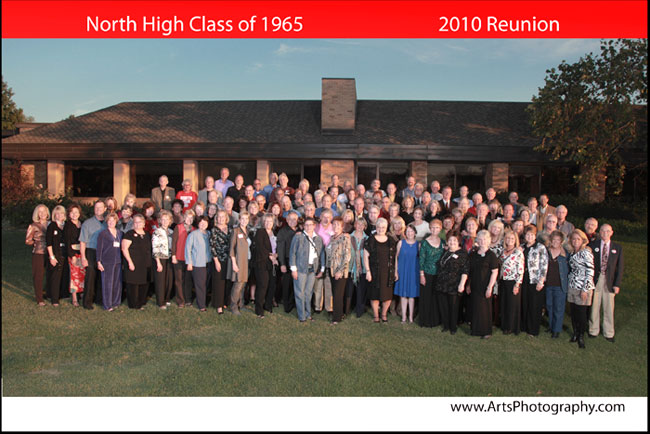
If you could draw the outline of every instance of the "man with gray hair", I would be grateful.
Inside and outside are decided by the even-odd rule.
[[[167,175],[161,175],[159,178],[159,187],[152,188],[151,197],[152,201],[156,207],[156,211],[163,209],[172,210],[172,202],[175,198],[175,189],[168,186],[169,181]]]
[[[596,285],[593,296],[589,321],[589,337],[594,338],[599,334],[601,326],[600,320],[602,307],[603,314],[602,329],[603,335],[607,341],[614,343],[614,297],[619,294],[624,268],[622,246],[618,243],[612,241],[613,230],[610,224],[603,224],[599,232],[600,238],[589,243],[594,257],[594,281]]]
[[[564,205],[559,205],[556,209],[555,214],[558,219],[557,225],[557,229],[564,233],[567,238],[568,238],[575,228],[573,224],[567,221],[566,218],[568,214],[568,208]]]
[[[442,200],[442,195],[440,191],[441,190],[441,186],[438,180],[433,180],[430,185],[431,191],[431,198],[438,201]]]
[[[330,314],[333,310],[333,302],[331,281],[324,272],[323,275],[315,279],[313,292],[314,296],[314,309],[316,313],[320,313],[324,306],[326,311]],[[314,232],[322,239],[323,248],[326,249],[334,233],[332,224],[333,212],[331,209],[323,209],[320,215],[320,220]],[[330,196],[324,196],[323,203],[325,204],[325,198]]]
[[[214,190],[214,184],[215,182],[213,177],[208,175],[205,178],[204,184],[206,186],[198,192],[198,200],[201,201],[206,204],[208,203],[208,193],[213,190]]]

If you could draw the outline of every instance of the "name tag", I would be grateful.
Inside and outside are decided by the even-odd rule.
[[[171,197],[167,196],[166,195],[165,200],[170,200],[170,198]]]
[[[615,250],[610,251],[614,254],[615,254],[618,252]]]
[[[452,257],[452,258],[457,259],[458,257],[458,255],[457,254],[453,254]]]
[[[56,235],[58,234],[58,231],[55,230],[53,234]]]
[[[118,248],[120,247],[120,243],[118,241],[114,241],[113,246],[114,247]]]
[[[238,234],[238,238],[242,239],[243,237],[244,239],[244,235],[242,234]]]

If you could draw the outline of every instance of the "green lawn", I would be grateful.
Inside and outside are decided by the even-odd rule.
[[[196,308],[159,311],[151,302],[145,311],[130,311],[125,304],[114,313],[72,307],[67,298],[59,308],[36,306],[32,295],[30,249],[23,244],[23,232],[2,230],[2,372],[4,396],[500,396],[647,396],[647,243],[624,242],[626,273],[616,308],[616,344],[612,344],[601,338],[587,341],[587,350],[579,350],[576,344],[569,344],[567,328],[558,340],[551,340],[547,333],[534,340],[525,335],[504,337],[498,330],[488,342],[469,335],[466,325],[454,336],[414,325],[403,325],[393,316],[388,324],[372,324],[370,316],[348,319],[336,327],[329,327],[325,315],[316,316],[318,322],[300,324],[293,314],[275,313],[260,321],[250,310],[237,318],[227,313],[219,317],[213,309],[201,315]],[[571,326],[566,315],[565,326]]]

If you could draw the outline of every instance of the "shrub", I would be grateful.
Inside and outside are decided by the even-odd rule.
[[[51,210],[57,205],[62,205],[67,208],[71,203],[76,202],[72,197],[72,192],[69,188],[64,195],[60,195],[52,196],[41,186],[36,187],[28,184],[24,173],[21,169],[20,162],[17,162],[3,167],[2,178],[2,219],[3,225],[8,224],[15,227],[24,227],[28,225],[32,222],[32,214],[35,207],[41,203],[45,205]],[[93,215],[92,207],[88,205],[80,203],[82,211],[81,219],[88,217]]]

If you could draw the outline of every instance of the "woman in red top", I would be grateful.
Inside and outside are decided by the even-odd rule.
[[[152,235],[155,229],[157,222],[154,216],[155,212],[155,205],[152,201],[148,201],[143,204],[142,210],[145,218],[145,231],[151,235]]]
[[[175,226],[172,237],[172,256],[171,258],[173,270],[174,287],[176,292],[176,300],[178,307],[191,306],[192,302],[192,287],[191,272],[188,272],[185,266],[185,246],[188,234],[194,230],[193,223],[195,216],[194,210],[189,209],[182,214],[184,218],[183,223]]]
[[[182,200],[184,203],[183,212],[187,210],[192,208],[197,201],[198,197],[197,193],[191,190],[191,179],[185,179],[182,184],[183,190],[178,192],[176,195],[176,199]]]

